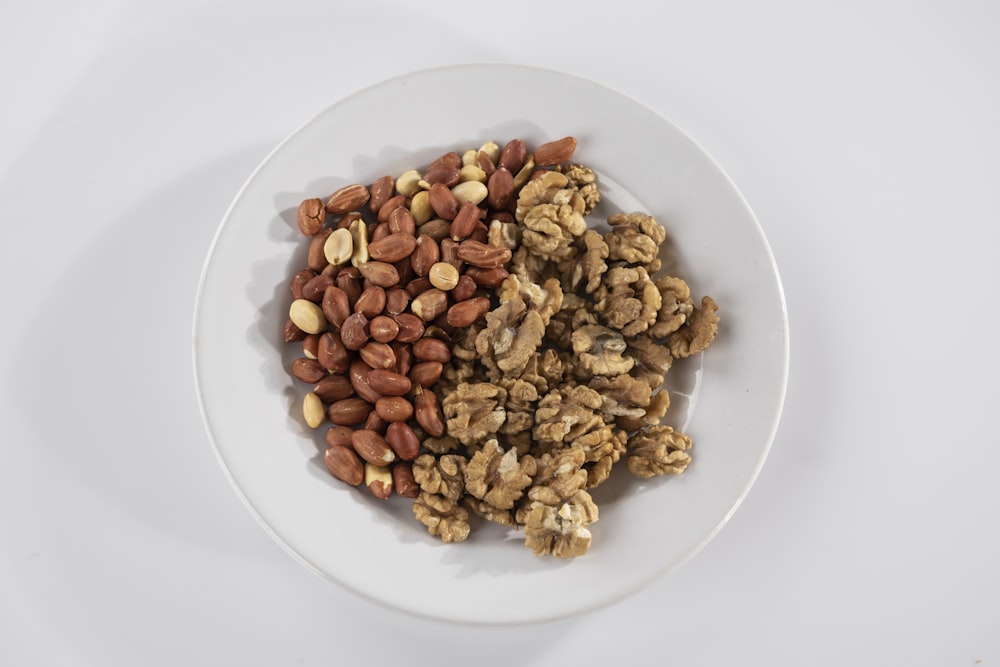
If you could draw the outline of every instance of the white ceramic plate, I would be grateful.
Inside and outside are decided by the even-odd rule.
[[[206,261],[196,303],[193,347],[197,389],[208,434],[235,489],[265,529],[299,561],[321,576],[389,606],[424,616],[469,623],[525,623],[562,617],[604,606],[636,592],[690,558],[718,531],[747,493],[765,459],[779,419],[787,376],[788,341],[785,308],[778,274],[760,226],[734,185],[707,154],[670,122],[627,97],[589,81],[546,70],[506,65],[469,65],[418,72],[372,86],[328,108],[281,143],[252,174],[225,215]],[[299,416],[302,391],[285,370],[298,349],[281,341],[290,298],[287,280],[304,265],[305,245],[295,226],[295,212],[302,198],[328,195],[338,187],[425,165],[440,154],[521,137],[531,146],[567,135],[578,137],[576,159],[596,169],[602,180],[605,201],[592,218],[620,209],[649,211],[668,227],[670,270],[688,280],[696,300],[707,293],[718,301],[722,320],[717,340],[703,357],[678,362],[667,377],[675,396],[668,419],[694,438],[693,463],[682,476],[644,481],[633,477],[622,467],[594,493],[601,510],[588,555],[571,561],[535,557],[523,544],[522,537],[490,525],[475,530],[467,542],[449,546],[428,535],[402,497],[383,503],[330,477],[321,462],[322,434],[309,431]]]

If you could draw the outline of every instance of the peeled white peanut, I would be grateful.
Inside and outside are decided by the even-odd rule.
[[[410,211],[415,223],[419,225],[429,221],[434,215],[434,210],[430,203],[429,193],[426,191],[419,191],[412,197],[410,205]]]
[[[474,149],[471,149],[464,152],[462,156],[462,162],[463,166],[477,165],[478,159],[478,151]]]
[[[314,392],[310,392],[304,395],[303,404],[303,416],[305,421],[310,428],[316,428],[322,424],[327,416],[321,399]]]
[[[499,145],[492,141],[489,141],[481,146],[479,150],[486,154],[495,165],[498,161],[501,153],[501,149]]]
[[[477,205],[486,199],[488,192],[487,187],[484,183],[477,181],[468,181],[459,183],[450,190],[460,205],[468,201],[470,201]]]
[[[329,263],[336,266],[344,264],[351,259],[354,249],[354,243],[352,234],[350,230],[346,228],[338,228],[331,233],[325,242],[324,247],[324,255]]]
[[[289,317],[294,324],[301,330],[308,334],[319,333],[323,332],[327,326],[327,322],[320,306],[313,302],[305,299],[297,299],[292,302],[289,312]]]
[[[487,179],[486,172],[477,165],[465,165],[460,170],[460,182],[475,181],[485,183]]]
[[[411,196],[418,192],[420,188],[419,183],[422,177],[420,173],[416,170],[409,170],[400,175],[396,181],[396,191],[400,194]]]
[[[353,250],[350,258],[352,265],[356,267],[369,261],[368,240],[368,231],[367,224],[361,219],[356,219],[349,225],[349,231],[352,241]]]

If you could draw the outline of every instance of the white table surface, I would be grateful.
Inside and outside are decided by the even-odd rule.
[[[0,332],[0,665],[534,665],[567,664],[786,665],[1000,665],[1000,437],[996,426],[1000,281],[1000,4],[989,2],[834,2],[577,3],[229,2],[8,2],[0,22],[0,268],[4,324]],[[769,459],[748,497],[721,533],[689,563],[638,595],[600,612],[532,627],[470,628],[411,618],[323,582],[297,564],[260,529],[229,486],[204,432],[194,392],[190,340],[193,300],[202,262],[217,224],[241,183],[275,143],[318,111],[364,86],[408,71],[455,62],[530,63],[588,77],[622,91],[673,120],[716,158],[748,199],[769,238],[784,281],[791,329],[791,367],[785,411]]]

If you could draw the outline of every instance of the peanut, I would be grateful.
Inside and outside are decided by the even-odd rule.
[[[326,212],[322,200],[317,198],[303,200],[298,208],[297,217],[297,224],[300,231],[303,235],[312,236],[318,233],[323,227]]]
[[[412,345],[413,357],[419,361],[435,361],[443,364],[449,362],[451,358],[451,353],[450,346],[442,340],[428,337],[423,337],[416,341]]]
[[[329,375],[320,380],[315,386],[313,391],[324,403],[331,404],[344,399],[352,397],[355,392],[350,380],[344,375]]]
[[[364,481],[365,485],[374,496],[380,499],[386,499],[391,495],[393,488],[393,479],[391,471],[388,467],[376,465],[366,461],[364,468]]]
[[[413,429],[404,421],[396,421],[389,424],[386,433],[386,440],[390,446],[399,458],[405,461],[409,461],[414,459],[418,456],[421,444],[419,439]]]
[[[320,337],[317,349],[317,360],[320,365],[331,373],[345,373],[349,369],[350,359],[350,352],[343,342],[340,335],[332,332],[326,332]]]
[[[322,402],[318,396],[312,392],[307,392],[304,397],[302,407],[303,416],[306,423],[310,428],[318,428],[325,420],[325,410]]]
[[[367,429],[358,429],[353,432],[351,440],[354,449],[362,459],[375,465],[386,465],[396,460],[396,455],[382,436],[373,430]]]
[[[291,374],[297,379],[303,382],[312,384],[317,382],[327,375],[326,371],[321,365],[319,361],[303,357],[294,360],[291,365]]]
[[[412,470],[412,465],[407,461],[398,461],[392,467],[392,476],[395,489],[398,495],[409,498],[416,498],[420,492],[420,487],[416,482]]]
[[[320,307],[311,301],[304,299],[297,299],[292,302],[289,312],[289,317],[294,324],[301,330],[306,333],[319,333],[326,329],[327,323],[326,319]]]
[[[374,368],[369,371],[367,375],[367,379],[370,389],[384,396],[402,396],[408,393],[412,387],[412,382],[407,376],[388,370],[380,368]]]
[[[326,467],[333,476],[352,486],[359,486],[364,478],[364,469],[362,461],[353,450],[346,446],[336,445],[328,448],[324,456],[324,462]]]
[[[359,355],[366,364],[373,369],[386,369],[393,368],[396,364],[396,357],[394,351],[388,344],[381,342],[371,341],[359,350]]]
[[[369,383],[369,375],[372,369],[362,360],[358,359],[351,364],[349,371],[349,378],[350,382],[358,396],[373,405],[378,399],[382,398],[382,394],[374,390]]]
[[[404,422],[413,416],[413,404],[403,396],[387,396],[378,400],[375,405],[375,412],[383,419],[390,423],[399,422]]]
[[[352,313],[345,321],[341,328],[340,335],[344,346],[349,350],[355,351],[359,350],[367,344],[369,340],[369,331],[368,333],[369,322],[366,316],[362,313]]]
[[[353,237],[349,229],[340,228],[333,231],[327,238],[324,244],[323,249],[324,255],[328,263],[332,265],[342,265],[350,260],[354,249]]]
[[[443,434],[445,429],[443,415],[439,404],[433,391],[425,390],[418,385],[415,391],[414,407],[416,420],[423,430],[433,437],[439,437]]]
[[[327,416],[333,424],[347,426],[351,426],[363,423],[367,418],[369,413],[374,409],[372,404],[360,398],[353,397],[334,402],[327,409]]]
[[[433,286],[438,289],[444,291],[449,291],[453,289],[457,286],[459,279],[459,274],[458,269],[451,264],[443,262],[439,262],[430,267],[428,274],[428,278]]]
[[[324,438],[328,447],[340,446],[351,447],[351,440],[353,432],[351,428],[346,426],[334,425],[327,429]]]
[[[411,311],[421,319],[426,322],[431,321],[446,311],[448,307],[447,293],[437,288],[432,288],[423,292],[414,298],[410,305]]]
[[[483,183],[477,180],[470,180],[458,184],[451,188],[451,192],[454,198],[459,205],[469,202],[477,205],[486,199],[488,192],[487,186]]]

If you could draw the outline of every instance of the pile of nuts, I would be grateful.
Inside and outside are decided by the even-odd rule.
[[[525,544],[536,553],[568,558],[587,553],[598,512],[589,491],[607,479],[613,465],[625,455],[628,469],[640,477],[682,473],[690,460],[691,438],[659,423],[670,403],[662,381],[673,359],[700,353],[715,339],[718,320],[715,303],[707,296],[695,307],[686,282],[674,276],[651,277],[661,269],[658,253],[667,233],[651,216],[637,213],[610,216],[611,233],[600,235],[584,220],[600,200],[593,170],[570,162],[577,140],[567,137],[528,150],[522,139],[443,155],[423,169],[340,188],[325,200],[309,197],[298,207],[298,228],[310,240],[306,266],[291,279],[292,300],[283,340],[301,344],[302,355],[291,364],[290,374],[313,387],[303,398],[302,413],[309,428],[327,425],[325,463],[332,476],[384,499],[393,494],[413,499],[413,514],[434,535],[449,543],[467,539],[472,516],[525,530]]]

